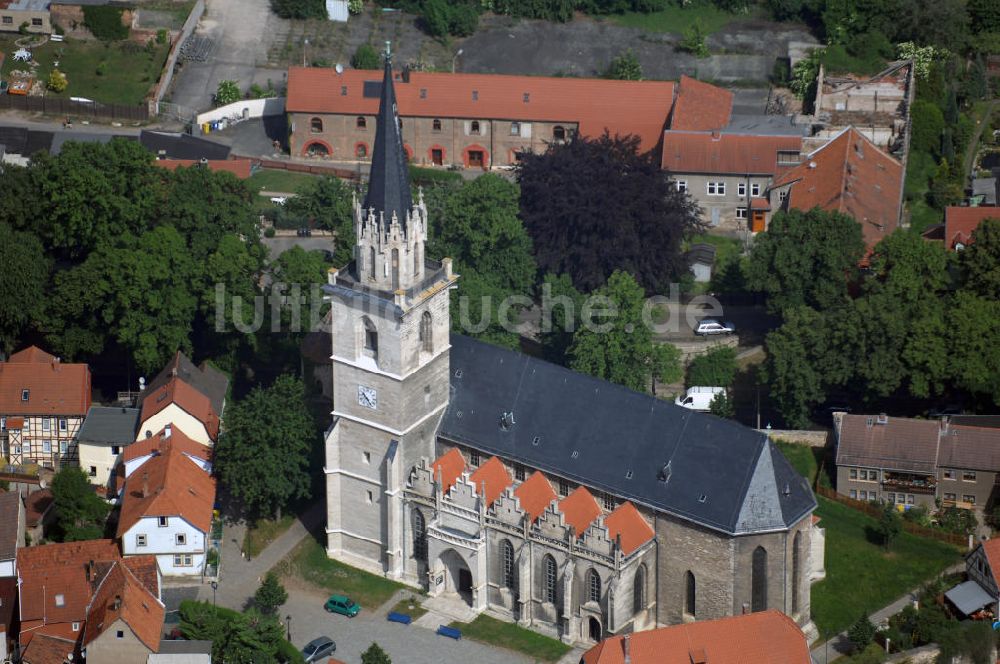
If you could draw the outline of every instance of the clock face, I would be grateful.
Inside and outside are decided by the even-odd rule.
[[[358,401],[359,405],[372,409],[377,409],[377,393],[375,388],[358,385]]]

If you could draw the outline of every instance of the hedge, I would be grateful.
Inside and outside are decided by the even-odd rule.
[[[123,23],[123,8],[106,5],[85,5],[83,8],[84,24],[96,38],[105,41],[119,41],[127,38],[129,34],[129,27]]]

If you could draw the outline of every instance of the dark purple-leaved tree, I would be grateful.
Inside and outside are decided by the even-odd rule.
[[[524,154],[518,173],[521,188],[520,207],[522,220],[533,241],[537,261],[542,273],[569,274],[577,290],[588,291],[601,287],[616,269],[631,273],[647,292],[664,290],[687,270],[682,255],[682,241],[686,235],[703,230],[696,203],[684,192],[676,191],[652,153],[639,154],[640,139],[635,136],[611,136],[606,133],[598,138],[577,137],[566,143],[554,144],[543,154]]]

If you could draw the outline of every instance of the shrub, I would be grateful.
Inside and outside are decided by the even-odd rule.
[[[364,5],[363,0],[348,0],[348,6],[349,14],[354,15],[360,14],[363,10]]]
[[[630,48],[620,54],[612,60],[606,74],[607,78],[621,80],[641,80],[642,76],[642,70],[640,62],[634,52]]]
[[[158,29],[156,36],[156,43],[162,45],[167,43],[168,39],[168,31],[165,29]]]
[[[271,5],[272,11],[282,18],[299,19],[317,18],[322,19],[327,19],[327,14],[325,4],[323,0],[271,0]]]
[[[462,37],[467,37],[472,35],[476,30],[478,26],[479,12],[476,7],[470,4],[460,4],[451,6],[449,14],[449,33],[455,36]]]
[[[104,76],[107,72],[107,63],[103,61],[100,61],[97,66],[95,72],[99,76]]]
[[[678,44],[678,49],[692,54],[699,58],[707,58],[710,54],[706,42],[706,33],[703,24],[699,18],[683,30],[683,38]]]
[[[935,155],[940,154],[940,148],[941,134],[945,127],[945,122],[942,110],[934,103],[924,100],[918,100],[913,103],[911,114],[912,131],[911,138],[912,149],[928,152]]]
[[[58,70],[53,70],[48,77],[47,84],[48,89],[54,92],[59,93],[65,91],[68,86],[68,81],[66,75],[62,72]]]
[[[856,650],[864,650],[873,640],[876,632],[876,628],[869,618],[867,613],[861,615],[857,621],[849,628],[847,634],[849,639],[854,646]]]
[[[268,226],[264,231],[264,237],[268,238],[272,238],[275,237],[276,232],[274,227],[272,226]]]
[[[687,382],[688,386],[704,386],[727,387],[732,385],[737,371],[736,352],[732,347],[720,346],[709,350],[706,354],[695,357],[688,367],[688,377]]]
[[[126,39],[129,34],[129,27],[123,23],[123,8],[106,5],[85,5],[83,8],[84,24],[97,39],[104,41],[116,41]]]
[[[446,0],[427,0],[424,5],[423,16],[423,23],[426,30],[431,36],[438,37],[446,37],[449,31],[450,11]]]
[[[355,69],[366,70],[378,70],[381,66],[381,58],[373,46],[368,43],[359,45],[351,59],[351,64]]]
[[[224,80],[219,82],[215,97],[216,106],[222,106],[236,102],[241,98],[240,90],[237,82],[232,80]]]

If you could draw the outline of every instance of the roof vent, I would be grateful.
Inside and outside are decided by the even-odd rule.
[[[627,471],[625,476],[627,480],[628,479],[632,479],[633,475],[633,471],[631,469]]]
[[[462,378],[463,372],[464,371],[460,368],[455,370],[454,375],[457,378]]]
[[[670,480],[672,473],[672,469],[671,462],[667,462],[660,470],[657,476],[658,481],[662,483],[666,483]]]
[[[530,93],[526,92],[523,95],[523,102],[525,103],[529,103],[530,101]]]
[[[30,393],[30,389],[23,389],[21,393],[21,401],[26,402],[29,400]]]
[[[867,428],[871,428],[874,424],[874,417],[870,416],[869,415],[866,419],[866,426]]]
[[[698,502],[702,504],[706,502],[707,498],[706,494],[701,494],[698,499]]]
[[[341,96],[347,96],[348,94],[348,88],[345,84],[345,86],[341,86]]]
[[[500,425],[503,430],[509,430],[516,423],[514,419],[514,415],[513,411],[505,411],[501,416]]]
[[[579,454],[578,450],[574,450],[571,454],[571,458],[575,459],[578,458]]]
[[[885,413],[880,413],[877,418],[877,424],[882,425],[887,425],[889,421],[889,416]]]
[[[460,410],[456,412],[456,417],[457,419],[461,419],[463,416],[463,412]]]
[[[791,493],[790,486],[787,482],[785,484],[782,491],[782,495],[785,497],[789,497]]]
[[[538,436],[534,436],[532,443],[533,446],[538,446],[540,442],[540,437]]]
[[[426,99],[427,97],[427,89],[425,88],[421,88],[420,91],[420,98],[422,99]]]
[[[478,90],[473,90],[472,93],[472,101],[478,101],[479,96],[478,94]]]
[[[808,168],[813,169],[814,169],[818,166],[817,165],[815,161],[810,161],[808,164]]]

